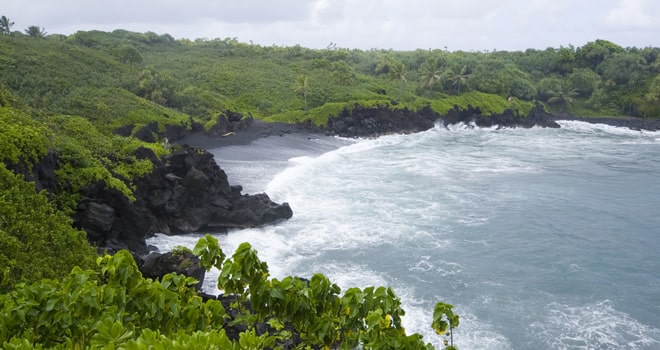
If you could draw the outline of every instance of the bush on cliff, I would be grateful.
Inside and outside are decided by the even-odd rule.
[[[87,242],[85,233],[71,227],[71,219],[53,207],[44,192],[36,193],[34,183],[27,182],[0,163],[0,291],[7,291],[20,282],[35,282],[45,278],[60,278],[67,275],[74,266],[91,267],[96,255],[92,247]]]
[[[45,280],[31,285],[21,284],[8,293],[0,296],[0,346],[8,349],[47,348],[117,348],[140,349],[165,348],[207,349],[319,348],[410,349],[433,349],[432,345],[424,342],[420,334],[407,335],[400,320],[404,313],[398,298],[389,287],[350,288],[340,295],[340,288],[321,274],[314,275],[309,281],[294,277],[286,277],[281,280],[269,278],[267,265],[259,260],[255,251],[246,242],[227,260],[215,238],[207,235],[199,241],[193,252],[200,256],[203,267],[219,269],[218,286],[228,294],[221,300],[209,299],[204,301],[191,286],[196,283],[195,279],[174,274],[165,275],[159,282],[143,278],[130,254],[126,251],[96,259],[98,266],[93,270],[74,268],[69,276],[60,280]],[[451,304],[438,303],[434,311],[432,327],[441,335],[458,326],[459,318],[453,313]]]

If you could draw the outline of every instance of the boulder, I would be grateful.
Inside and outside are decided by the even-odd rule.
[[[199,282],[195,285],[196,290],[200,290],[204,280],[205,274],[205,269],[199,266],[199,258],[187,250],[177,250],[162,254],[153,252],[144,258],[144,262],[140,268],[144,277],[161,280],[163,276],[172,272],[194,278]]]
[[[208,136],[223,136],[229,133],[237,132],[243,130],[248,129],[254,122],[253,116],[249,115],[245,118],[242,113],[227,110],[218,116],[215,124],[206,132]]]

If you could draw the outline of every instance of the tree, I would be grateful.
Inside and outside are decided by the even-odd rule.
[[[576,88],[581,93],[582,97],[588,98],[593,92],[601,83],[601,77],[595,72],[588,68],[576,68],[569,76],[568,74],[568,79],[572,86]]]
[[[576,50],[576,59],[578,64],[582,67],[587,67],[593,70],[595,70],[598,65],[614,53],[623,53],[625,50],[621,47],[609,41],[599,39],[594,42],[590,42]]]
[[[395,58],[389,53],[386,53],[379,56],[374,69],[374,73],[377,75],[389,75],[392,66],[397,64],[397,62],[401,62]]]
[[[656,103],[660,104],[660,74],[659,74],[655,76],[655,77],[651,82],[648,89],[648,93],[644,95],[645,100],[652,103]]]
[[[3,15],[0,19],[0,33],[7,35],[11,35],[11,28],[14,24],[14,22],[9,20],[6,16]]]
[[[609,85],[625,85],[631,83],[636,83],[640,82],[646,78],[648,70],[648,64],[642,55],[637,54],[635,53],[628,52],[624,53],[617,53],[613,54],[606,59],[597,67],[596,72],[600,74],[604,82],[605,82]]]
[[[119,46],[113,50],[113,54],[118,58],[120,62],[124,63],[133,64],[137,64],[141,63],[144,59],[140,52],[132,45],[128,44],[124,44]]]
[[[144,69],[139,76],[137,90],[136,94],[158,104],[165,106],[168,106],[170,102],[175,99],[176,92],[175,80],[167,73],[160,73],[150,66]]]
[[[305,112],[307,109],[307,97],[311,91],[311,90],[308,77],[305,75],[300,75],[299,77],[298,75],[295,85],[295,91],[298,93],[303,95],[304,99],[304,106]]]
[[[561,106],[559,112],[562,113],[569,109],[574,97],[580,94],[579,92],[568,84],[564,83],[559,87],[561,88],[555,91],[553,90],[549,91],[551,97],[546,101],[550,104],[557,105]]]
[[[441,80],[441,68],[444,62],[439,58],[429,58],[420,66],[419,73],[418,77],[422,88],[428,88],[431,94],[433,94],[433,87],[437,81]]]
[[[352,67],[347,64],[346,62],[342,61],[334,61],[330,66],[333,76],[338,84],[343,86],[350,85],[354,81],[355,77],[355,72]]]
[[[467,79],[472,75],[468,73],[466,64],[465,66],[464,64],[460,69],[460,70],[457,69],[453,71],[448,79],[450,81],[451,81],[452,86],[455,88],[457,93],[460,94],[461,84],[466,82],[468,80]]]
[[[46,37],[47,33],[44,28],[40,28],[39,26],[35,26],[33,25],[34,26],[29,26],[25,31],[26,34],[31,37],[37,38],[41,38]]]
[[[407,70],[405,65],[402,62],[398,61],[389,67],[388,75],[390,79],[399,82],[399,101],[401,98],[403,86],[407,83]]]

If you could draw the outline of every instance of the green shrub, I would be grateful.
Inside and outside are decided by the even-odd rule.
[[[34,184],[26,182],[18,175],[9,170],[0,161],[0,291],[6,291],[18,282],[35,282],[45,278],[60,278],[67,275],[74,266],[92,267],[95,252],[88,244],[84,232],[72,228],[70,218],[55,210],[44,192],[36,193]]]
[[[0,161],[17,164],[18,163],[33,164],[46,154],[48,147],[47,129],[42,125],[34,121],[25,113],[15,109],[7,107],[0,107]]]
[[[194,279],[170,273],[159,282],[143,278],[129,252],[121,251],[114,255],[98,258],[96,270],[73,269],[69,276],[58,280],[45,280],[32,284],[19,284],[6,294],[0,294],[0,346],[9,349],[51,347],[58,348],[105,348],[148,349],[182,348],[253,349],[271,348],[291,339],[296,332],[302,341],[301,348],[433,349],[419,334],[407,335],[401,324],[401,318],[404,314],[400,301],[391,288],[380,287],[352,288],[340,296],[340,288],[322,275],[316,274],[308,282],[296,277],[287,277],[281,280],[268,278],[268,268],[247,243],[240,245],[230,259],[226,259],[215,238],[207,235],[193,248],[206,268],[216,267],[221,271],[217,284],[227,293],[235,293],[231,318],[218,299],[205,301],[190,287],[196,283]],[[438,303],[434,309],[432,326],[439,335],[458,326],[459,318],[453,313],[451,304]],[[246,331],[240,332],[238,341],[231,341],[225,333],[225,325],[242,325]],[[258,324],[270,326],[269,332],[257,335]]]

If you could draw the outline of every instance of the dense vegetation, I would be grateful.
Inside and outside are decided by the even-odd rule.
[[[420,50],[404,52],[381,50],[362,51],[331,47],[325,50],[313,50],[298,46],[288,47],[249,45],[230,38],[220,39],[175,40],[167,34],[139,33],[117,30],[111,33],[94,31],[76,33],[69,36],[53,35],[37,38],[18,33],[0,36],[0,81],[28,105],[49,114],[67,114],[84,116],[106,132],[127,125],[139,126],[155,120],[161,129],[168,124],[189,125],[189,117],[204,124],[226,109],[252,113],[255,117],[273,121],[299,121],[309,118],[322,125],[328,117],[356,103],[368,106],[380,104],[400,108],[417,109],[428,104],[437,112],[444,113],[456,103],[460,106],[477,105],[487,112],[513,107],[525,112],[537,99],[558,112],[570,112],[583,115],[627,115],[657,118],[660,114],[660,48],[624,48],[604,40],[596,40],[578,48],[572,46],[520,52],[450,52],[442,50]]]
[[[97,259],[83,232],[73,228],[69,215],[75,211],[83,187],[99,183],[132,199],[135,179],[152,171],[153,163],[135,154],[143,146],[162,156],[170,147],[165,138],[170,127],[188,132],[195,127],[210,128],[222,112],[235,111],[268,121],[300,122],[308,119],[323,126],[329,117],[355,105],[418,109],[427,106],[443,114],[455,105],[480,107],[484,112],[500,112],[510,107],[524,114],[538,101],[557,112],[587,115],[629,115],[651,118],[660,117],[660,48],[625,48],[601,39],[577,48],[572,46],[520,52],[479,52],[354,50],[332,47],[324,50],[243,44],[235,39],[175,40],[168,34],[88,31],[67,36],[47,33],[42,27],[30,26],[23,33],[10,30],[15,24],[4,15],[0,19],[0,294],[0,346],[7,349],[38,348],[208,348],[211,343],[223,348],[250,348],[283,345],[297,334],[304,345],[351,348],[361,343],[364,348],[428,348],[419,335],[407,335],[401,326],[403,311],[395,294],[387,288],[348,289],[342,296],[338,287],[319,274],[306,281],[297,278],[269,279],[266,263],[261,263],[247,244],[240,247],[231,259],[226,259],[212,237],[201,240],[196,250],[205,266],[220,269],[219,286],[236,297],[231,318],[218,300],[204,301],[190,287],[192,280],[170,274],[159,283],[142,277],[128,252]],[[433,327],[440,333],[459,324],[449,305],[439,303],[435,310]],[[29,183],[40,164],[53,162],[52,183]],[[230,323],[248,325],[236,340],[225,333]]]
[[[203,267],[219,269],[218,287],[236,296],[227,311],[220,301],[212,299],[204,301],[190,286],[197,282],[192,278],[173,274],[166,275],[160,282],[143,278],[130,254],[125,251],[98,258],[96,270],[76,268],[66,277],[59,280],[44,280],[31,285],[19,284],[9,293],[0,296],[0,343],[6,349],[52,348],[57,349],[154,349],[257,349],[295,346],[352,349],[360,344],[366,349],[432,349],[418,334],[407,335],[401,324],[402,311],[399,300],[390,288],[350,288],[341,297],[339,287],[320,274],[314,275],[308,282],[293,276],[281,280],[269,279],[267,265],[261,262],[247,242],[241,245],[230,259],[226,259],[216,240],[208,235],[199,241],[193,252],[201,256]],[[459,325],[459,319],[452,311],[452,305],[438,303],[435,308],[432,326],[439,335]],[[238,324],[246,328],[232,340],[227,334],[227,329]]]

